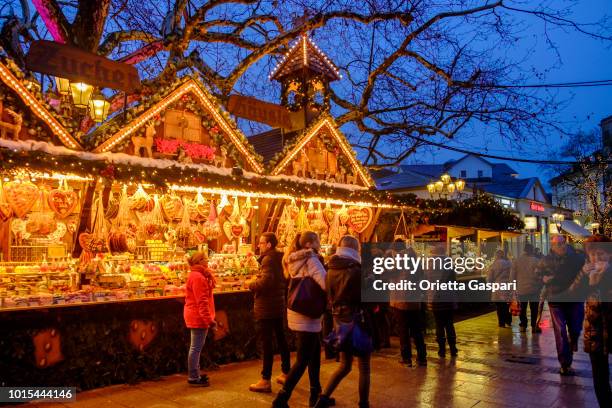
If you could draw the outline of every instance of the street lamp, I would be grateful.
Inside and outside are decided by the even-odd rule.
[[[71,82],[70,85],[73,101],[74,106],[80,108],[87,108],[89,103],[90,98],[93,90],[92,86],[82,82]]]
[[[89,102],[89,112],[90,116],[94,122],[99,123],[103,122],[106,118],[110,107],[110,104],[98,90],[91,98]]]
[[[56,84],[57,90],[60,95],[68,95],[70,92],[70,84],[69,80],[65,78],[55,77]]]
[[[445,198],[452,197],[456,192],[460,196],[465,187],[465,181],[461,179],[457,179],[454,183],[452,180],[451,176],[446,173],[440,177],[440,180],[430,182],[427,186],[427,190],[433,199],[437,194],[439,198],[443,197]]]

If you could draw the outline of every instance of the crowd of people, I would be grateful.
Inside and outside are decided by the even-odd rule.
[[[303,231],[283,253],[277,250],[278,241],[274,233],[265,233],[258,239],[260,270],[257,278],[247,282],[254,295],[254,313],[258,338],[262,346],[263,367],[260,380],[248,387],[253,392],[272,393],[272,371],[275,339],[281,358],[281,374],[274,380],[282,386],[273,401],[272,408],[287,407],[294,389],[307,369],[310,387],[309,407],[325,408],[336,404],[331,395],[351,369],[356,358],[359,372],[359,407],[369,407],[371,353],[376,349],[389,346],[390,325],[388,315],[392,315],[400,341],[401,364],[412,366],[412,340],[415,346],[418,366],[427,366],[427,353],[425,345],[425,309],[431,310],[434,319],[439,358],[445,358],[447,345],[452,358],[458,355],[456,334],[453,322],[456,303],[440,298],[434,290],[422,301],[407,301],[392,294],[389,303],[363,303],[361,297],[361,258],[359,240],[349,235],[342,237],[334,253],[326,264],[320,253],[320,239],[314,231]],[[540,333],[539,321],[544,301],[548,301],[553,328],[561,375],[573,375],[572,363],[584,321],[584,351],[590,354],[595,392],[600,406],[612,407],[612,399],[609,381],[608,353],[611,349],[612,305],[601,300],[612,296],[609,237],[598,235],[586,239],[584,254],[574,250],[561,235],[553,237],[550,254],[543,256],[527,243],[523,253],[511,262],[500,249],[488,271],[487,281],[506,282],[517,280],[516,292],[495,292],[491,300],[495,301],[500,329],[512,325],[511,304],[520,305],[520,331],[526,332],[529,322],[533,334]],[[197,251],[189,260],[191,271],[187,283],[184,316],[186,325],[192,332],[188,359],[189,385],[209,386],[209,377],[200,374],[199,363],[200,355],[207,333],[215,327],[213,293],[215,279],[207,264],[207,254]],[[337,359],[340,363],[323,388],[320,379],[322,340],[325,345],[325,356]],[[455,271],[445,269],[420,271],[427,279],[450,283],[456,279]],[[296,336],[296,357],[292,365],[285,335],[285,323]],[[430,256],[445,256],[446,245],[432,245]],[[406,253],[417,256],[411,248],[405,248]]]

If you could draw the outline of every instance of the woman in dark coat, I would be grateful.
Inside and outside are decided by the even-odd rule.
[[[574,293],[584,293],[586,297],[584,327],[584,351],[589,353],[592,367],[593,380],[596,396],[601,407],[612,407],[612,393],[609,381],[609,372],[608,355],[612,349],[612,304],[601,300],[612,299],[612,280],[611,247],[610,239],[602,235],[595,235],[585,240],[585,247],[588,258],[586,262],[571,288]]]
[[[447,341],[449,346],[450,352],[453,357],[457,356],[458,351],[456,345],[456,334],[453,320],[456,307],[456,303],[452,297],[441,291],[431,290],[427,292],[428,309],[432,311],[434,316],[436,329],[436,337],[439,348],[438,353],[439,357],[446,357],[446,351],[445,347]],[[435,262],[430,262],[430,267],[425,269],[425,275],[429,282],[452,282],[456,281],[456,272],[452,269],[448,270],[438,267],[439,265]],[[430,258],[442,258],[443,264],[446,253],[446,243],[436,243],[431,245],[431,253]]]

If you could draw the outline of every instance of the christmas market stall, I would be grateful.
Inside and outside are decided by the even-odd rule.
[[[265,160],[257,153],[258,144],[247,139],[198,78],[184,77],[159,88],[155,94],[126,98],[124,109],[116,110],[105,120],[110,104],[89,88],[89,101],[82,95],[85,84],[67,84],[59,77],[51,92],[41,93],[41,85],[18,69],[9,59],[0,61],[0,151],[1,173],[0,203],[2,260],[0,267],[0,379],[2,385],[78,386],[80,390],[185,371],[188,337],[182,318],[184,285],[188,269],[185,256],[192,250],[208,251],[210,263],[217,277],[216,302],[218,329],[206,344],[205,357],[210,365],[256,357],[252,297],[244,283],[259,270],[253,244],[262,231],[275,231],[285,246],[301,228],[319,231],[326,249],[347,232],[369,242],[381,209],[396,207],[389,195],[373,191],[374,183],[329,115],[321,114],[291,136],[274,157]]]

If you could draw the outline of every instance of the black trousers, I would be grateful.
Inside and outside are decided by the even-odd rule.
[[[274,347],[273,338],[275,335],[281,357],[281,369],[284,374],[288,373],[290,369],[290,352],[286,340],[284,330],[284,318],[277,318],[275,319],[262,319],[257,321],[258,336],[260,340],[263,352],[263,368],[261,374],[263,379],[267,380],[271,380],[274,354]]]
[[[510,312],[508,303],[506,302],[496,302],[497,313],[498,319],[498,326],[502,326],[506,324],[511,325],[512,321],[512,316]]]
[[[422,314],[420,310],[404,310],[393,308],[395,319],[398,325],[398,329],[400,341],[400,345],[401,357],[403,361],[408,361],[412,359],[411,336],[414,340],[417,353],[417,358],[420,362],[426,360],[426,348],[424,340]]]
[[[453,310],[451,309],[449,310],[435,310],[433,311],[436,328],[436,337],[439,345],[443,346],[445,341],[448,340],[449,346],[453,347],[456,343],[456,334],[453,322]]]
[[[296,332],[297,356],[296,361],[291,368],[283,388],[288,399],[307,368],[309,376],[311,390],[316,390],[316,393],[320,393],[321,388],[320,381],[321,349],[319,332]]]
[[[527,307],[531,308],[530,309],[530,317],[531,327],[533,328],[537,327],[537,321],[538,313],[539,301],[529,301],[526,299],[534,299],[538,297],[534,295],[535,296],[520,296],[521,303],[520,318],[520,326],[525,328],[528,326],[527,315]]]
[[[597,399],[600,407],[612,407],[612,393],[609,381],[609,372],[608,355],[601,352],[596,353],[589,353],[590,357],[592,369],[593,383]]]
[[[340,365],[334,372],[325,388],[323,395],[330,397],[341,381],[345,377],[349,374],[352,368],[353,358],[353,351],[340,352]],[[359,405],[360,407],[369,405],[370,376],[370,354],[357,357],[359,366]]]

